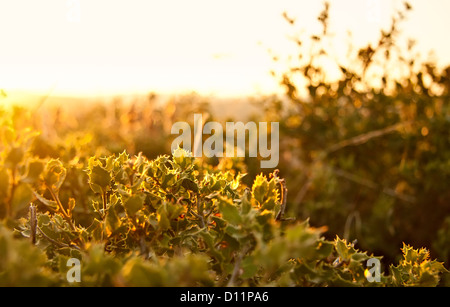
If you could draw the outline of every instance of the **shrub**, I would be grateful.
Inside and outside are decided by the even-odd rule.
[[[86,164],[64,163],[57,159],[49,158],[33,170],[33,181],[28,171],[15,185],[24,184],[33,192],[33,205],[26,209],[11,207],[11,212],[17,212],[15,218],[6,218],[3,223],[15,229],[14,233],[5,226],[0,228],[0,281],[2,285],[104,286],[369,286],[438,285],[442,274],[448,274],[442,263],[429,260],[428,252],[423,249],[417,250],[404,246],[405,259],[396,266],[389,266],[390,274],[382,276],[380,282],[370,283],[367,277],[367,262],[370,258],[381,259],[356,248],[354,244],[338,237],[330,241],[323,238],[326,227],[312,228],[308,220],[296,221],[284,215],[286,203],[286,184],[277,171],[268,176],[258,175],[250,189],[240,182],[243,174],[202,164],[187,152],[179,148],[172,157],[162,155],[150,161],[141,154],[131,158],[126,152],[116,155],[85,158]],[[88,205],[85,209],[77,204],[75,186],[65,184],[70,173],[89,186],[90,192],[86,195]],[[80,260],[81,283],[69,283],[66,275],[69,269],[66,262],[72,257]],[[36,160],[25,153],[24,158],[14,166],[20,169]]]
[[[360,48],[351,48],[347,59],[336,59],[333,52],[332,35],[328,25],[330,6],[326,5],[319,18],[322,29],[311,37],[294,36],[293,42],[298,48],[298,53],[290,55],[292,60],[289,66],[276,75],[286,95],[282,97],[271,97],[262,103],[266,109],[266,119],[280,122],[280,163],[278,167],[283,174],[291,192],[288,208],[291,214],[303,219],[310,217],[314,225],[327,225],[331,232],[347,239],[357,238],[361,247],[380,253],[394,262],[400,257],[398,248],[405,240],[414,245],[425,246],[448,263],[448,217],[450,140],[448,136],[450,126],[449,67],[439,67],[431,60],[423,60],[416,54],[412,40],[404,41],[398,28],[412,6],[407,4],[393,16],[391,26],[380,31],[379,39]],[[330,79],[329,74],[333,68],[338,72],[336,79]]]

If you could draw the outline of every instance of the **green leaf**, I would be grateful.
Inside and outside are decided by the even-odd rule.
[[[157,210],[158,225],[162,230],[166,230],[170,228],[171,228],[171,222],[180,216],[184,210],[183,206],[166,202],[163,202],[163,203]]]
[[[360,253],[356,253],[352,255],[351,254],[351,259],[354,261],[361,262],[365,261],[369,259],[369,255],[368,257],[367,253],[362,253],[358,252]]]
[[[407,262],[414,262],[418,261],[418,251],[416,250],[411,246],[404,244],[402,250],[404,256],[404,260]]]
[[[95,218],[91,224],[87,229],[87,231],[92,237],[95,241],[98,241],[103,240],[103,222]]]
[[[199,192],[197,184],[193,181],[189,179],[183,179],[182,181],[182,185],[186,190],[190,190],[197,193]]]
[[[176,182],[177,178],[177,174],[173,172],[169,172],[164,175],[161,183],[161,187],[164,189],[170,188],[174,186]]]
[[[56,209],[58,207],[56,201],[50,200],[47,199],[38,193],[34,191],[33,190],[33,195],[41,202],[45,205],[51,208]]]
[[[56,192],[59,190],[63,183],[65,179],[66,175],[66,170],[63,165],[61,161],[53,159],[50,159],[46,165],[44,172],[44,180],[47,186],[51,188]]]
[[[122,165],[126,163],[129,159],[129,155],[127,154],[125,150],[121,153],[120,153],[116,160],[117,160],[118,163]],[[139,152],[139,157],[141,157],[141,155]],[[139,159],[138,160],[139,162]]]
[[[89,178],[89,183],[92,190],[96,193],[102,194],[109,190],[111,180],[111,176],[110,172],[103,167],[101,162],[95,157],[91,157],[89,160],[88,174]]]
[[[122,197],[126,199],[124,200],[123,201],[123,205],[128,215],[128,216],[132,216],[143,207],[145,201],[146,195],[143,193],[138,193],[140,194],[136,194],[129,197]]]
[[[219,203],[219,209],[222,214],[223,219],[234,225],[238,225],[242,223],[242,217],[238,209],[235,205],[231,203],[226,200],[221,200]]]
[[[265,199],[265,196],[268,191],[268,189],[269,185],[266,177],[262,175],[258,175],[260,176],[257,176],[253,184],[252,189],[253,197],[260,203],[258,204],[263,204]]]
[[[179,147],[173,151],[173,161],[183,170],[187,168],[193,164],[194,160],[194,158],[191,153]]]
[[[272,210],[279,201],[279,192],[277,188],[277,184],[275,178],[272,178],[269,182],[264,175],[260,174],[262,175],[257,176],[253,184],[252,189],[252,193],[254,198],[258,203],[262,210],[263,209]]]
[[[352,254],[356,253],[356,251],[353,247],[349,246],[345,239],[340,239],[338,236],[335,240],[335,246],[336,250],[343,261],[349,261]]]
[[[434,260],[427,263],[427,269],[428,267],[431,271],[440,272],[444,272],[448,273],[449,271],[447,270],[442,262],[439,262]]]
[[[396,286],[403,286],[403,276],[402,272],[400,268],[400,265],[398,266],[397,267],[391,264],[390,266],[390,270],[392,278],[393,285]]]

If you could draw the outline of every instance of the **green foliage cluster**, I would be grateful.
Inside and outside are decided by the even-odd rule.
[[[2,126],[2,154],[0,162],[3,192],[0,201],[3,220],[0,227],[0,285],[7,286],[284,286],[436,286],[447,272],[442,263],[428,260],[428,251],[404,247],[405,259],[383,271],[381,281],[370,283],[367,278],[367,260],[374,256],[357,249],[355,245],[337,237],[333,240],[327,240],[323,237],[326,227],[312,228],[308,220],[296,221],[284,216],[287,202],[286,184],[276,171],[267,176],[259,174],[249,188],[241,182],[244,174],[236,171],[230,161],[214,166],[204,163],[182,149],[176,150],[171,157],[163,155],[151,160],[141,154],[131,157],[126,153],[96,156],[62,154],[60,158],[39,158],[32,143],[39,136],[28,129],[14,129],[14,122]],[[81,282],[69,283],[66,274],[70,268],[67,264],[70,258],[79,258],[81,266]],[[62,153],[71,150],[69,146],[61,149]]]

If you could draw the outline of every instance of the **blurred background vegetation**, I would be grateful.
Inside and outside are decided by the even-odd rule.
[[[336,235],[351,241],[356,239],[360,248],[383,256],[389,262],[397,261],[401,254],[399,247],[404,243],[430,248],[432,257],[450,264],[450,67],[440,68],[430,61],[418,61],[415,55],[413,40],[405,46],[400,44],[398,26],[404,19],[411,8],[406,2],[404,8],[393,16],[391,28],[381,29],[378,43],[350,50],[347,64],[340,63],[334,59],[329,42],[328,18],[331,12],[327,3],[317,20],[322,30],[313,36],[292,38],[292,43],[298,46],[298,54],[290,54],[291,65],[281,72],[272,72],[286,94],[252,98],[251,109],[259,110],[247,118],[254,121],[276,121],[280,123],[280,174],[287,181],[288,193],[287,215],[302,219],[310,218],[311,226],[328,226],[329,239],[334,239]],[[50,157],[59,158],[68,162],[82,156],[127,152],[134,155],[141,152],[150,159],[169,152],[174,136],[169,133],[173,123],[179,121],[193,121],[193,112],[208,115],[208,121],[234,120],[233,116],[224,117],[221,108],[199,95],[173,96],[160,103],[157,94],[152,93],[145,97],[126,103],[119,97],[111,103],[93,103],[74,106],[61,103],[55,106],[42,103],[33,108],[17,106],[2,109],[2,126],[6,127],[7,122],[18,131],[30,128],[41,133],[30,145],[30,152],[39,158]],[[233,167],[248,174],[245,181],[249,185],[260,172],[270,173],[274,170],[260,169],[258,158],[244,158]],[[341,77],[331,81],[326,77],[332,64]],[[294,30],[296,25],[286,12],[284,17]],[[204,161],[216,165],[217,158]]]

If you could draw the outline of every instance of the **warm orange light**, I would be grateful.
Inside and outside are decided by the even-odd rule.
[[[322,7],[322,1],[302,1],[294,0],[278,1],[238,0],[220,1],[200,0],[136,1],[79,0],[79,16],[72,14],[73,6],[68,6],[68,1],[43,0],[39,1],[16,0],[0,2],[0,36],[3,44],[0,53],[0,88],[9,93],[29,93],[46,94],[53,88],[52,95],[103,95],[157,92],[166,93],[196,91],[202,94],[221,96],[232,96],[271,93],[280,90],[278,83],[269,73],[272,68],[286,67],[287,62],[274,63],[267,49],[281,56],[295,54],[296,46],[287,37],[302,28],[307,34],[321,29],[316,19]],[[395,6],[403,3],[386,0],[369,1],[345,0],[338,3],[331,2],[330,27],[333,33],[336,54],[344,61],[348,46],[346,30],[352,31],[355,45],[377,40],[380,28],[389,26],[390,18]],[[416,38],[425,55],[429,49],[434,48],[439,59],[446,63],[450,62],[450,42],[442,38],[441,29],[449,27],[449,20],[445,15],[450,9],[450,2],[410,0],[414,10],[404,28],[407,36]],[[294,29],[281,16],[284,11],[297,21]]]

